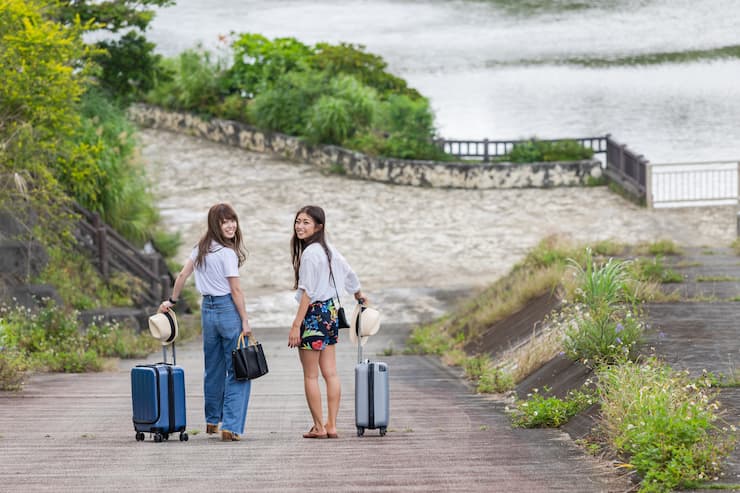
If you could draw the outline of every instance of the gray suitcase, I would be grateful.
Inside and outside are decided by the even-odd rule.
[[[357,432],[357,436],[363,436],[366,429],[379,429],[380,436],[385,436],[389,421],[389,391],[388,368],[387,364],[383,362],[374,362],[367,360],[362,361],[362,346],[358,335],[358,363],[355,368],[355,412]],[[356,328],[359,334],[359,316]]]

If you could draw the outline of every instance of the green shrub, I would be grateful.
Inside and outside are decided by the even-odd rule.
[[[47,248],[50,260],[38,278],[39,282],[51,284],[55,287],[65,306],[80,310],[104,306],[132,306],[133,300],[141,297],[144,289],[143,282],[139,279],[123,272],[113,272],[108,283],[104,280],[89,259],[79,252],[71,251],[55,246]]]
[[[143,356],[157,349],[156,341],[147,335],[136,334],[131,330],[115,324],[92,324],[84,333],[79,330],[80,324],[77,311],[66,311],[51,302],[36,311],[21,307],[0,307],[0,347],[3,347],[0,365],[1,386],[18,387],[21,374],[29,368],[41,371],[60,372],[75,372],[98,371],[103,369],[103,357],[122,357]]]
[[[518,163],[545,162],[560,161],[573,161],[593,158],[593,151],[583,146],[575,140],[544,141],[533,138],[527,141],[515,144],[512,149],[507,155],[500,158],[500,161]]]
[[[405,95],[416,100],[422,96],[414,89],[408,87],[406,81],[387,72],[387,64],[380,56],[363,51],[365,46],[342,43],[338,45],[332,45],[325,43],[318,43],[314,49],[314,53],[308,60],[314,69],[328,73],[349,75],[361,82],[365,86],[375,89],[383,100],[393,94]]]
[[[649,358],[643,363],[626,361],[617,365],[601,367],[597,373],[602,419],[600,426],[612,448],[623,456],[642,478],[640,492],[668,492],[699,480],[710,478],[718,474],[720,461],[731,450],[735,440],[735,428],[731,425],[731,431],[721,425],[719,419],[720,410],[715,393],[691,380],[686,372],[677,372],[655,358]]]
[[[351,133],[353,124],[349,109],[347,102],[337,97],[331,96],[322,96],[310,109],[308,120],[305,133],[311,142],[318,143],[334,144],[337,145],[344,141]]]
[[[76,195],[77,200],[88,209],[99,214],[104,221],[128,240],[140,247],[148,240],[157,223],[159,218],[142,163],[138,161],[136,129],[126,117],[124,111],[103,94],[97,91],[89,91],[82,100],[81,111],[83,118],[83,131],[80,137],[80,145],[95,150],[99,173],[94,183],[87,183],[86,187],[93,188],[95,192],[82,196]]]
[[[273,86],[259,94],[249,108],[250,117],[256,126],[265,130],[278,131],[291,135],[305,135],[309,110],[314,104],[325,92],[329,81],[326,74],[315,72],[297,72],[285,75],[275,82]]]
[[[596,399],[593,391],[587,390],[570,391],[565,399],[560,399],[556,397],[546,397],[535,388],[533,393],[528,395],[528,399],[517,401],[516,412],[511,418],[515,426],[527,428],[550,427],[559,427],[565,424],[574,416],[595,403]],[[548,393],[549,389],[544,389],[544,393]]]
[[[229,92],[226,86],[224,61],[214,55],[200,47],[182,52],[177,57],[161,60],[160,71],[168,75],[158,79],[153,89],[148,94],[146,98],[148,102],[172,109],[181,110],[188,110],[206,116],[213,116],[215,108],[219,106],[223,97]]]
[[[87,344],[92,351],[96,354],[105,357],[136,358],[141,358],[157,351],[162,346],[153,338],[149,337],[145,334],[138,334],[133,330],[122,327],[117,324],[104,324],[94,323],[87,327],[85,334]]]
[[[0,345],[0,390],[6,390],[11,391],[20,390],[23,385],[23,378],[28,366],[26,359],[23,353],[14,348],[10,348],[5,346]]]
[[[231,86],[236,87],[248,93],[250,97],[255,97],[274,87],[286,74],[310,70],[309,58],[314,54],[311,48],[292,37],[278,38],[270,40],[260,34],[248,33],[243,33],[230,45],[233,53],[231,66],[226,76]]]
[[[170,258],[176,255],[179,247],[182,243],[181,235],[179,231],[174,233],[168,233],[160,229],[156,229],[153,233],[151,240],[156,250],[165,258]]]

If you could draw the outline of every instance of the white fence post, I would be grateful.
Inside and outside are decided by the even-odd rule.
[[[737,164],[737,182],[738,190],[737,188],[738,209],[736,223],[736,234],[739,239],[740,237],[740,161]]]
[[[652,171],[652,165],[649,163],[645,163],[645,169],[646,181],[645,186],[646,206],[649,210],[653,208],[653,193],[652,184],[653,180]]]

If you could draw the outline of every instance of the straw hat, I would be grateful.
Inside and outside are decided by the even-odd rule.
[[[167,311],[162,313],[158,313],[149,317],[149,329],[152,336],[160,341],[162,345],[168,345],[175,341],[178,335],[178,324],[174,311]]]
[[[359,322],[360,332],[360,340],[362,345],[365,344],[369,336],[374,335],[379,331],[380,325],[380,315],[378,311],[372,307],[363,306],[358,303],[355,307],[350,320],[350,326],[349,330],[350,340],[353,345],[357,345],[357,325]]]

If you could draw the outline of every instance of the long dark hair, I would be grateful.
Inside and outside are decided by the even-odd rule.
[[[208,227],[206,232],[198,243],[198,253],[194,263],[197,267],[205,264],[205,257],[211,250],[212,241],[214,241],[225,247],[232,248],[237,254],[239,268],[246,261],[246,250],[242,243],[242,236],[237,215],[233,208],[229,205],[224,203],[220,203],[211,207],[208,213]],[[232,220],[236,221],[236,230],[233,239],[228,239],[222,234],[221,225],[227,220]]]
[[[325,212],[321,207],[309,205],[298,210],[295,216],[293,226],[293,235],[291,241],[292,264],[294,269],[294,289],[298,288],[300,263],[301,255],[307,246],[314,243],[319,243],[326,253],[329,262],[331,262],[331,254],[325,239]],[[312,218],[316,225],[316,230],[311,237],[304,239],[299,239],[296,234],[295,229],[295,222],[301,213],[305,213]]]

